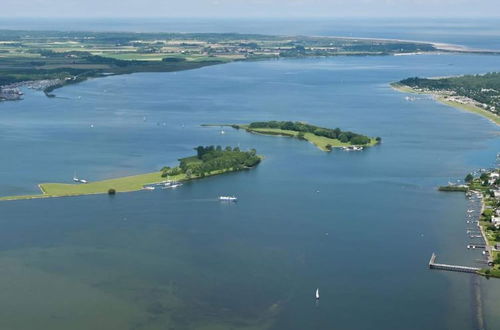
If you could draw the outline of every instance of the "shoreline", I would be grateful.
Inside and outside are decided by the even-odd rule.
[[[167,181],[184,182],[193,181],[209,177],[247,170],[253,169],[255,167],[248,167],[238,170],[216,170],[203,176],[199,176],[187,177],[184,173],[167,178],[162,176],[162,171],[154,172],[102,180],[98,181],[90,182],[86,184],[78,183],[42,183],[37,185],[42,194],[4,196],[0,197],[0,202],[4,201],[25,200],[50,198],[73,197],[91,195],[99,195],[108,194],[108,189],[115,189],[116,193],[127,193],[145,190],[145,186],[160,184]],[[59,190],[69,190],[63,193],[53,192]],[[262,160],[265,157],[259,156]]]
[[[326,152],[330,152],[335,149],[339,149],[355,147],[359,147],[366,148],[373,147],[381,143],[376,138],[370,137],[370,143],[364,145],[347,143],[341,142],[337,139],[333,139],[321,136],[318,136],[312,133],[305,133],[302,140],[306,141],[313,145],[322,151]],[[250,128],[248,124],[202,124],[201,127],[230,127],[237,130],[242,129],[251,134],[270,136],[278,136],[290,138],[298,138],[299,132],[295,131],[267,128],[258,129]]]
[[[393,56],[431,54],[438,54],[443,52],[500,55],[500,50],[486,49],[477,49],[465,46],[438,42],[385,38],[356,37],[336,36],[321,36],[311,35],[303,38],[324,38],[334,40],[343,40],[377,42],[413,44],[423,46],[430,46],[430,48],[421,50],[404,52],[399,53],[394,51],[343,51],[326,55],[302,55],[288,56],[272,54],[268,54],[244,58],[230,58],[214,57],[213,60],[195,61],[186,61],[179,65],[159,68],[154,61],[140,60],[134,60],[138,64],[134,66],[123,66],[110,68],[108,71],[100,69],[89,69],[84,72],[64,78],[53,79],[49,78],[43,79],[33,79],[21,80],[8,84],[0,85],[0,90],[3,88],[9,88],[9,85],[37,84],[46,80],[59,80],[61,81],[39,88],[44,92],[47,97],[54,97],[53,91],[71,84],[75,84],[93,78],[99,78],[111,75],[119,75],[143,72],[173,72],[196,69],[207,66],[236,62],[240,61],[249,62],[249,61],[288,58],[320,57],[349,56],[366,56],[370,55],[379,56]],[[268,38],[297,38],[300,36],[290,35],[284,35],[256,34],[255,37]],[[100,56],[108,60],[115,58],[102,55],[93,55]],[[124,60],[122,61],[131,63],[134,61]],[[1,31],[18,31],[5,29]],[[120,33],[133,33],[131,32],[121,31]],[[49,31],[48,32],[54,33],[58,31]],[[0,101],[7,101],[11,99],[1,100]],[[73,31],[77,33],[82,31]]]
[[[462,192],[470,200],[475,194],[480,200],[480,209],[477,219],[468,219],[467,222],[471,221],[476,224],[478,230],[484,243],[484,250],[483,254],[485,254],[487,267],[478,268],[474,273],[487,278],[500,278],[500,271],[497,261],[499,256],[500,250],[498,250],[496,241],[490,237],[489,239],[487,232],[491,231],[488,227],[492,225],[491,221],[485,216],[485,211],[492,206],[487,206],[487,202],[491,202],[491,198],[495,199],[496,197],[490,197],[489,195],[490,187],[484,187],[479,180],[475,180],[467,184],[466,187],[460,186],[455,186],[451,185],[439,187],[438,191],[451,192]],[[469,230],[474,230],[468,227],[467,234],[469,234]],[[465,189],[452,189],[454,188],[467,188]],[[441,189],[443,188],[451,188],[449,189]],[[468,214],[471,210],[467,210]],[[475,245],[474,243],[470,243],[471,245]]]
[[[500,116],[498,116],[473,104],[464,104],[457,102],[448,100],[442,95],[436,92],[422,92],[414,89],[414,88],[396,83],[390,83],[391,88],[399,92],[405,93],[409,93],[423,95],[428,95],[432,97],[436,101],[442,104],[447,105],[454,108],[462,110],[479,115],[488,120],[494,124],[500,127]]]

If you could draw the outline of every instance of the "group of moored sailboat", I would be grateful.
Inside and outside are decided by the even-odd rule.
[[[89,182],[88,181],[84,179],[81,179],[76,176],[76,174],[75,172],[73,179],[73,181],[77,183],[81,183],[85,184]]]

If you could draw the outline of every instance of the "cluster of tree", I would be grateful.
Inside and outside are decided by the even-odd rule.
[[[291,42],[286,46],[292,46],[292,47],[281,51],[279,56],[286,57],[315,56],[329,56],[341,53],[348,53],[382,54],[403,53],[415,52],[436,51],[435,47],[431,44],[403,42],[399,43],[383,42],[376,42],[368,40],[363,42],[353,42],[355,41],[341,43],[337,42],[333,43],[331,41],[325,44],[325,40],[320,40],[323,42],[315,42],[315,40],[306,40],[301,43]]]
[[[304,133],[311,133],[315,135],[339,140],[344,143],[350,143],[354,145],[367,145],[371,140],[369,137],[349,131],[343,131],[339,128],[332,129],[320,127],[305,123],[286,121],[268,121],[266,122],[254,122],[249,125],[249,129],[266,128],[270,128],[294,131],[299,133],[297,137],[304,140]],[[381,142],[381,138],[377,137],[377,141]]]
[[[221,146],[199,146],[195,149],[198,154],[194,157],[184,158],[180,160],[179,166],[173,168],[165,167],[162,170],[162,176],[172,176],[184,173],[189,177],[203,177],[217,171],[234,171],[252,167],[257,165],[260,161],[260,157],[256,154],[256,150],[252,149],[248,151],[242,151],[237,147],[233,148],[229,146],[223,149]]]
[[[167,62],[172,63],[182,62],[186,61],[186,59],[182,57],[166,57],[162,59],[163,62]]]
[[[400,83],[411,87],[439,91],[445,90],[454,92],[458,95],[467,97],[484,104],[495,107],[497,111],[500,106],[500,72],[495,72],[482,75],[467,75],[455,77],[436,79],[419,78],[419,77],[408,78],[400,81]]]

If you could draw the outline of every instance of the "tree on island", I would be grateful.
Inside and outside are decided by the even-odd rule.
[[[233,148],[229,146],[223,149],[221,146],[199,146],[195,148],[197,156],[180,159],[179,166],[173,168],[165,167],[162,170],[162,176],[185,174],[188,179],[195,177],[203,177],[218,172],[234,171],[252,167],[256,165],[260,162],[260,158],[257,154],[256,150],[252,149],[248,151],[242,151],[237,147]]]
[[[468,174],[467,175],[464,180],[467,184],[468,183],[472,182],[472,181],[474,178],[472,174],[470,173]]]

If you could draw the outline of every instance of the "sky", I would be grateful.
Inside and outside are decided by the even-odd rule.
[[[0,17],[82,17],[86,18],[99,17],[225,17],[292,17],[415,17],[500,17],[500,0],[0,0]]]

